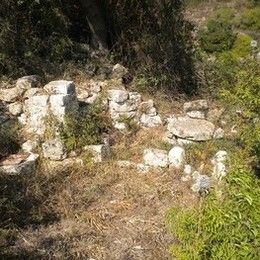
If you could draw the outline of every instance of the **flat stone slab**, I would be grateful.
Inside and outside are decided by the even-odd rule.
[[[186,117],[180,117],[176,118],[173,118],[169,119],[168,127],[167,127],[169,132],[175,136],[179,137],[180,138],[195,141],[205,141],[213,139],[213,137],[215,129],[215,125],[212,123],[206,120],[200,119],[194,119]]]
[[[28,174],[32,173],[35,169],[36,165],[36,162],[39,156],[38,154],[14,154],[16,155],[11,155],[7,158],[4,160],[0,162],[0,172],[7,174],[13,175]]]

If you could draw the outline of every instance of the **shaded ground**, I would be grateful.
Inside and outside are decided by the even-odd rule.
[[[17,201],[16,206],[19,210],[15,212],[9,211],[4,220],[0,221],[2,225],[1,234],[0,255],[2,259],[86,259],[105,260],[169,259],[168,246],[174,242],[174,238],[169,235],[164,224],[165,214],[171,206],[193,206],[197,199],[195,195],[190,192],[189,185],[181,182],[179,174],[171,170],[158,170],[144,174],[128,168],[120,168],[112,161],[99,166],[81,167],[75,165],[71,168],[61,168],[54,170],[43,163],[44,171],[40,170],[34,175],[19,181],[19,185],[12,187],[13,193],[8,195],[9,201]],[[145,133],[135,138],[144,138]],[[0,183],[4,181],[8,184],[6,178]],[[7,195],[7,189],[4,195]]]

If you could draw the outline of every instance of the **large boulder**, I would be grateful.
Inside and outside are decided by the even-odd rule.
[[[203,141],[210,140],[212,139],[214,134],[215,128],[214,124],[205,120],[199,119],[194,119],[186,117],[179,117],[177,118],[172,118],[168,120],[169,122],[167,128],[170,133],[179,138],[185,139],[193,141]]]
[[[144,161],[145,165],[156,167],[167,167],[169,164],[168,155],[166,151],[158,149],[145,149],[144,152]]]

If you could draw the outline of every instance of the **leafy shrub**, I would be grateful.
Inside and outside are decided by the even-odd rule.
[[[203,50],[210,53],[227,51],[231,49],[234,43],[236,36],[232,29],[231,25],[222,21],[214,20],[209,20],[208,24],[207,25],[207,29],[199,33],[199,36],[201,44]]]
[[[204,201],[202,201],[199,208],[191,210],[182,211],[174,209],[170,211],[167,217],[167,221],[172,231],[180,241],[171,247],[171,252],[176,258],[181,260],[192,259],[257,259],[260,251],[259,243],[260,235],[259,231],[260,225],[260,202],[258,198],[260,194],[259,185],[259,179],[256,179],[254,174],[248,170],[246,166],[240,163],[244,160],[242,154],[237,153],[232,159],[232,164],[234,165],[230,171],[227,180],[227,185],[222,192],[222,196],[218,196],[213,194]]]
[[[223,23],[232,24],[232,21],[235,16],[235,11],[230,8],[222,8],[218,10],[214,15],[214,20],[216,20]]]
[[[240,21],[241,25],[242,28],[246,29],[250,29],[256,31],[258,31],[260,28],[260,7],[255,7],[255,8],[247,10],[243,13]]]
[[[61,133],[61,137],[68,151],[83,147],[83,146],[88,145],[97,144],[101,142],[102,138],[101,134],[108,132],[111,127],[111,123],[109,118],[106,115],[101,104],[101,101],[95,103],[90,105],[85,109],[81,113],[78,117],[68,115],[65,120],[65,124],[62,126]]]
[[[9,122],[0,126],[0,158],[14,153],[18,151],[20,146],[19,145],[18,132],[19,128],[18,124],[14,121]]]

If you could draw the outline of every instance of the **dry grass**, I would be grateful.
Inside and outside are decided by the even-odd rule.
[[[152,171],[146,174],[141,174],[132,169],[119,167],[112,161],[101,165],[96,165],[87,171],[84,167],[76,165],[69,167],[56,168],[43,166],[32,176],[8,178],[2,175],[1,184],[1,198],[8,197],[9,201],[17,202],[15,207],[19,209],[15,212],[9,209],[1,219],[1,231],[0,258],[5,259],[104,259],[108,260],[139,259],[169,259],[168,250],[168,245],[174,243],[174,238],[167,234],[164,224],[165,212],[174,205],[192,206],[196,200],[196,196],[191,194],[188,185],[180,182],[179,173],[168,170]],[[160,136],[161,129],[157,129],[152,136],[145,131],[140,131],[134,139],[131,149],[140,150],[148,144],[152,137],[155,139]],[[2,204],[1,211],[5,209]]]

